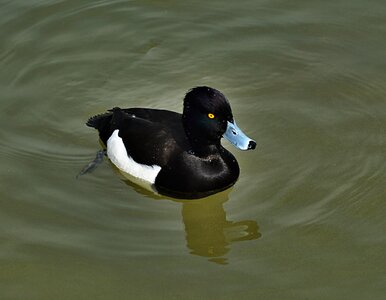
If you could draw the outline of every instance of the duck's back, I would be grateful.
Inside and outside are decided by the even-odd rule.
[[[162,167],[166,165],[172,155],[188,147],[188,142],[182,124],[182,115],[171,111],[154,109],[134,108],[125,109],[115,108],[107,113],[95,116],[89,119],[87,123],[88,126],[96,128],[99,132],[102,141],[106,146],[110,138],[117,129],[118,135],[122,140],[126,149],[127,154],[137,162],[141,164],[150,165],[157,165]]]

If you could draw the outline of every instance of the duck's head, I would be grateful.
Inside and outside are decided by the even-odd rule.
[[[236,148],[243,150],[256,149],[256,142],[249,138],[239,129],[234,120],[230,105],[228,101],[223,94],[216,89],[204,86],[200,86],[192,89],[187,93],[184,100],[183,119],[184,128],[188,137],[193,145],[202,146],[219,145],[221,137],[225,138],[233,144]]]

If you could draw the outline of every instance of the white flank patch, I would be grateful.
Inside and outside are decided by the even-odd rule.
[[[148,182],[154,184],[156,177],[160,171],[161,167],[157,165],[148,165],[140,164],[136,162],[128,155],[122,139],[118,135],[119,131],[117,128],[110,137],[107,142],[107,154],[109,158],[118,169],[135,177]]]

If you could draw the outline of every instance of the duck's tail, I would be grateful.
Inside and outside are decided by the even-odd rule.
[[[117,129],[122,120],[123,119],[128,117],[120,107],[116,107],[110,110],[105,113],[96,115],[88,119],[86,123],[87,126],[95,128],[99,131],[99,135],[105,146],[108,139],[111,135],[114,130]]]
[[[90,117],[86,123],[87,126],[94,128],[99,130],[105,127],[106,123],[110,122],[111,118],[113,114],[110,110],[109,112],[108,112]]]

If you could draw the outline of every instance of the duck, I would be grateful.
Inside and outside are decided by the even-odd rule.
[[[183,199],[196,199],[206,197],[225,190],[233,186],[239,178],[240,170],[238,163],[234,155],[222,146],[221,141],[223,137],[240,150],[251,150],[256,148],[256,142],[244,134],[235,122],[229,102],[221,92],[208,86],[198,86],[189,90],[184,97],[182,114],[168,110],[136,107],[123,109],[115,107],[101,114],[96,115],[89,118],[86,125],[98,130],[100,138],[110,161],[117,167],[119,171],[149,185],[155,193],[172,198]]]

